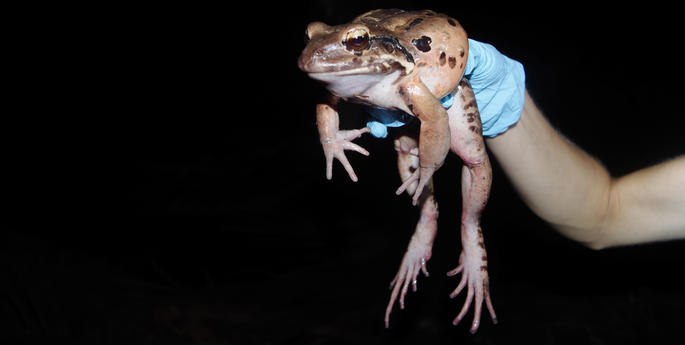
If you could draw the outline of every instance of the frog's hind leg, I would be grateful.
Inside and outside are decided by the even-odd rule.
[[[482,304],[484,301],[494,322],[496,322],[496,317],[489,293],[489,282],[487,268],[487,258],[480,223],[480,215],[488,200],[492,179],[492,170],[483,140],[480,118],[474,96],[469,84],[464,80],[459,84],[454,103],[448,111],[451,137],[451,150],[460,156],[464,163],[461,179],[463,206],[461,220],[461,233],[462,251],[458,267],[447,274],[451,276],[461,273],[462,277],[461,281],[450,297],[454,298],[466,287],[467,295],[464,305],[459,314],[453,321],[455,325],[460,322],[468,311],[475,296],[474,315],[471,331],[475,332],[479,327]]]
[[[432,254],[432,246],[437,230],[438,209],[433,193],[432,179],[423,191],[419,199],[419,206],[421,210],[421,215],[397,273],[390,286],[392,290],[390,301],[386,309],[385,320],[385,326],[389,327],[389,315],[399,294],[400,309],[404,309],[404,299],[410,284],[415,292],[417,288],[417,279],[420,272],[428,276],[426,264]],[[415,139],[407,135],[402,135],[395,142],[395,148],[398,154],[398,168],[401,179],[405,181],[410,178],[415,170],[419,168],[418,144]],[[420,181],[415,181],[408,186],[407,191],[409,195],[413,195]]]

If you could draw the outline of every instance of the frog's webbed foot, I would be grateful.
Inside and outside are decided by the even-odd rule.
[[[465,288],[467,288],[467,294],[465,302],[458,316],[452,321],[455,326],[464,318],[475,298],[474,312],[474,316],[470,331],[474,334],[479,327],[481,315],[482,304],[485,301],[487,308],[494,323],[496,324],[497,320],[489,292],[489,281],[487,269],[487,261],[484,248],[481,241],[479,247],[466,249],[460,254],[460,265],[446,274],[449,276],[454,276],[460,273],[462,274],[462,278],[456,289],[450,294],[450,298],[454,298]]]
[[[385,325],[389,327],[389,317],[395,302],[399,296],[400,309],[404,309],[404,299],[411,284],[413,291],[417,291],[417,279],[421,271],[428,278],[428,271],[426,265],[432,254],[432,245],[437,232],[438,209],[436,201],[433,195],[433,188],[430,182],[420,198],[421,214],[414,233],[402,260],[399,270],[389,286],[392,290],[390,300],[386,308]],[[395,142],[395,148],[398,153],[398,166],[400,177],[404,180],[408,179],[419,165],[418,151],[416,146],[417,142],[414,138],[405,135],[398,138]],[[409,182],[406,187],[409,194],[415,193],[416,183]]]
[[[425,232],[418,229],[413,236],[402,260],[399,270],[390,285],[392,292],[389,302],[386,308],[385,319],[385,326],[389,328],[389,317],[395,302],[399,296],[400,309],[404,309],[404,299],[408,291],[409,285],[411,285],[413,291],[417,291],[417,280],[421,271],[427,278],[429,275],[426,265],[432,254],[432,243],[437,226],[437,222],[433,220],[433,223],[423,225],[432,228]]]
[[[364,155],[368,156],[369,152],[360,146],[352,142],[352,140],[359,138],[362,134],[370,132],[368,128],[362,128],[364,129],[348,130],[338,130],[335,135],[335,138],[326,139],[322,138],[321,143],[322,143],[326,160],[326,176],[328,180],[332,179],[332,168],[334,159],[338,159],[342,164],[352,181],[356,182],[358,179],[351,165],[347,159],[344,150],[350,150],[355,151]]]

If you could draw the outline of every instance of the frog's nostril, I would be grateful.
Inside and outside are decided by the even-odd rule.
[[[305,29],[304,36],[304,42],[306,46],[311,40],[311,38],[309,34],[309,30],[307,29]]]

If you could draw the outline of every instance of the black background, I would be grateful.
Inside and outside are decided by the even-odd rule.
[[[438,235],[429,267],[431,278],[420,277],[418,292],[409,294],[406,311],[394,310],[389,331],[383,328],[383,316],[389,293],[387,287],[397,269],[419,214],[407,197],[393,195],[399,182],[391,141],[365,137],[356,141],[371,152],[370,157],[347,154],[361,181],[353,184],[337,162],[333,182],[324,179],[324,161],[314,122],[314,105],[324,91],[296,67],[306,24],[315,20],[337,25],[373,8],[433,9],[458,19],[472,38],[489,43],[526,66],[527,88],[552,124],[564,135],[604,163],[611,174],[619,176],[684,153],[682,20],[675,9],[652,4],[600,9],[574,2],[532,6],[418,1],[311,1],[307,2],[213,7],[161,4],[157,6],[87,9],[87,13],[34,30],[22,43],[36,54],[19,49],[19,59],[26,57],[28,76],[13,87],[22,106],[3,125],[3,223],[0,264],[2,288],[0,335],[8,343],[41,343],[59,340],[88,344],[489,344],[519,342],[533,344],[667,344],[680,337],[685,313],[685,286],[682,281],[683,241],[593,251],[559,236],[525,207],[495,162],[492,195],[482,220],[489,257],[491,292],[500,323],[494,326],[486,315],[477,334],[468,333],[468,325],[450,326],[464,300],[447,298],[459,281],[443,274],[457,264],[460,251],[458,224],[460,212],[459,159],[452,154],[436,175],[436,193],[441,212]],[[341,120],[344,128],[363,127],[365,114],[357,106],[343,106]]]

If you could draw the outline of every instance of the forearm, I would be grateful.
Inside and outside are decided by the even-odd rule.
[[[527,93],[520,121],[506,132],[488,141],[489,147],[528,206],[537,214],[565,236],[594,248],[669,239],[685,236],[685,189],[685,174],[683,159],[676,160],[666,165],[660,165],[613,180],[601,164],[557,133],[546,120]]]
[[[327,104],[318,104],[316,108],[316,119],[317,127],[322,143],[328,141],[335,140],[337,132],[339,128],[339,117],[337,111]]]
[[[528,206],[538,215],[568,237],[587,244],[595,241],[598,235],[598,227],[608,207],[610,176],[600,164],[559,135],[544,118],[526,92],[524,106],[519,122],[504,133],[494,138],[488,140],[488,146]]]

